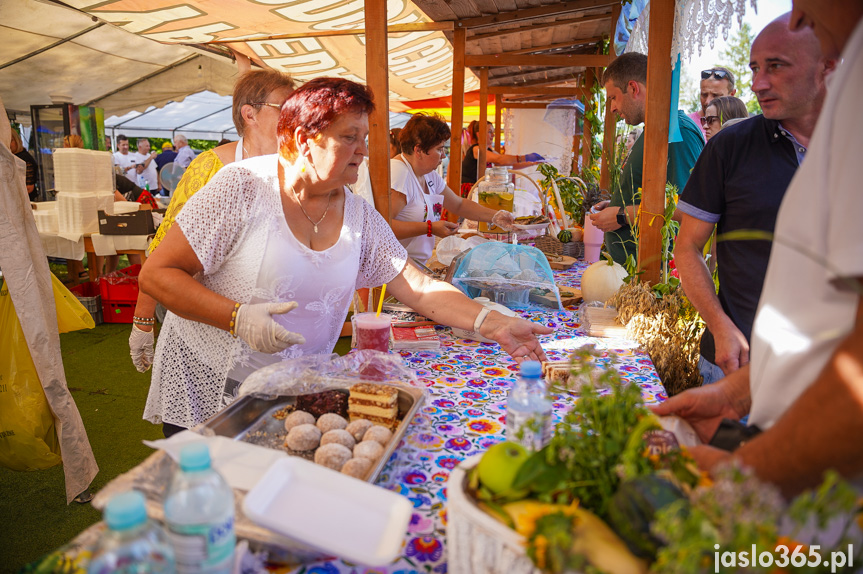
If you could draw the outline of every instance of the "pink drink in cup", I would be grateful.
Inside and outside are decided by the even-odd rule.
[[[391,316],[387,314],[382,314],[378,316],[373,312],[358,313],[352,317],[353,328],[355,329],[357,344],[357,349],[371,349],[385,352],[389,351]]]

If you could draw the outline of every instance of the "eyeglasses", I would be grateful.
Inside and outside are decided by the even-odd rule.
[[[266,106],[271,107],[280,111],[281,109],[281,105],[273,103],[267,102],[259,102],[255,103],[250,103],[246,105],[257,106]]]
[[[702,126],[706,127],[713,124],[715,122],[720,122],[720,117],[718,116],[705,116],[701,118],[700,119]]]
[[[701,71],[701,79],[708,79],[712,76],[718,79],[726,79],[729,73],[723,70],[709,69]]]

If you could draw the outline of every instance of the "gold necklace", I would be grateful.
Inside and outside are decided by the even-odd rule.
[[[323,214],[320,219],[316,222],[311,218],[305,210],[296,191],[291,186],[291,189],[301,210],[310,223],[312,223],[313,227],[314,233],[318,233],[318,225],[323,221],[327,214],[329,209],[333,192],[331,191],[328,197],[326,208]]]

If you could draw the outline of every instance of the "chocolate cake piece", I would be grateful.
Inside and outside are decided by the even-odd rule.
[[[348,393],[337,390],[330,390],[323,392],[298,396],[296,400],[296,408],[310,413],[317,418],[326,413],[335,413],[345,418],[348,416]]]

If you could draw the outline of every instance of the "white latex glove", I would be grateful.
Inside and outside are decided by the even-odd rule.
[[[154,330],[147,332],[140,329],[134,324],[129,338],[130,354],[133,363],[138,372],[144,373],[150,368],[153,363],[154,355]]]
[[[505,231],[511,231],[515,220],[513,214],[506,210],[499,210],[493,215],[491,223],[499,227]]]
[[[270,354],[279,352],[292,345],[306,343],[302,334],[290,332],[273,320],[272,315],[288,313],[298,306],[296,302],[286,302],[284,303],[270,303],[248,304],[241,305],[237,312],[236,323],[236,334],[248,344],[253,350]]]

